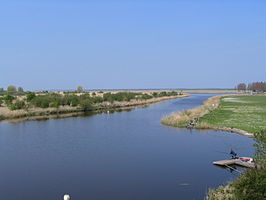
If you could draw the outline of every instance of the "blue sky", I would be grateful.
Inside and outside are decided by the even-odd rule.
[[[217,1],[209,0],[108,0],[88,1],[82,0],[31,0],[0,0],[0,70],[1,74],[0,88],[12,84],[23,87],[28,90],[59,89],[74,89],[81,84],[85,89],[140,88],[228,88],[233,87],[240,82],[265,81],[266,67],[266,0],[221,0]]]

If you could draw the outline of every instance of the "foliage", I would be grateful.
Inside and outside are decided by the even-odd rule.
[[[109,92],[110,93],[104,93],[103,98],[104,101],[112,102],[117,101],[130,101],[131,99],[135,99],[138,93],[122,92],[115,93],[113,94]]]
[[[25,104],[26,105],[24,101],[18,100],[16,102],[9,105],[9,109],[12,110],[22,109],[25,108]]]
[[[16,86],[11,85],[7,87],[7,91],[10,92],[16,92],[17,91]]]
[[[147,94],[143,94],[142,96],[141,94],[141,99],[146,99],[144,100],[149,99],[153,98],[153,96]]]
[[[14,110],[16,110],[16,108],[15,104],[10,104],[8,107],[9,109],[13,111]]]
[[[23,88],[22,87],[18,87],[18,92],[24,92]]]
[[[27,92],[26,99],[28,102],[29,102],[36,97],[35,93],[33,92],[29,92],[28,94]]]
[[[15,103],[16,109],[23,109],[25,106],[25,102],[21,100],[17,100]]]
[[[15,98],[11,95],[7,95],[3,98],[8,104],[10,109],[14,110],[23,108],[26,106],[27,108],[31,107],[50,108],[48,107],[54,108],[58,108],[61,106],[70,106],[75,107],[79,106],[82,110],[87,111],[92,109],[95,104],[104,102],[104,101],[113,103],[112,102],[116,101],[120,102],[125,101],[130,101],[133,99],[149,99],[154,97],[145,93],[130,92],[104,93],[103,97],[95,95],[97,93],[93,93],[91,97],[89,93],[85,93],[81,95],[76,95],[70,92],[66,92],[62,95],[57,93],[44,93],[37,95],[33,92],[26,92],[26,99],[27,103],[20,101],[16,101],[13,105],[12,102]],[[177,93],[169,92],[164,92],[157,94],[161,96],[164,95],[169,96]]]
[[[5,95],[3,98],[3,99],[7,105],[11,104],[12,102],[15,98],[14,96],[7,94],[9,95]]]
[[[83,92],[83,87],[82,86],[78,86],[77,89],[78,94],[79,93]]]
[[[93,107],[90,100],[88,99],[83,99],[82,101],[81,99],[80,106],[83,111],[89,111],[93,110]]]
[[[256,138],[257,144],[255,145],[256,147],[256,163],[261,166],[257,169],[249,169],[247,170],[232,184],[235,189],[235,193],[236,199],[247,200],[253,199],[260,200],[264,200],[266,196],[266,130],[265,130],[258,133],[256,133]]]

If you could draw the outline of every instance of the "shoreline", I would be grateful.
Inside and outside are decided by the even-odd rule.
[[[140,107],[145,107],[150,105],[156,103],[163,101],[168,100],[179,98],[184,98],[190,96],[187,94],[182,94],[184,95],[159,97],[146,100],[141,100],[126,102],[112,102],[114,103],[106,102],[96,104],[94,109],[90,111],[82,111],[80,108],[76,107],[61,107],[57,109],[55,108],[46,108],[48,109],[35,108],[31,111],[27,111],[23,110],[15,111],[8,110],[8,115],[4,116],[0,113],[0,117],[4,117],[4,120],[0,118],[0,124],[2,122],[19,122],[33,120],[42,120],[58,118],[63,118],[81,116],[88,114],[92,114],[101,112],[110,111],[117,111],[137,108]],[[1,108],[6,110],[9,108]]]
[[[197,107],[179,112],[175,113],[173,113],[161,119],[161,123],[167,126],[171,126],[181,128],[187,128],[187,122],[192,121],[196,118],[198,118],[202,117],[212,111],[216,109],[220,105],[221,99],[222,97],[229,96],[238,96],[234,94],[227,94],[225,95],[219,95],[208,98],[203,104]],[[253,138],[255,134],[244,130],[236,128],[224,127],[218,127],[205,123],[200,123],[198,124],[190,127],[188,128],[198,129],[202,129],[202,130],[206,129],[218,131],[225,131],[233,133],[236,133],[245,136]],[[176,122],[175,119],[179,119]]]

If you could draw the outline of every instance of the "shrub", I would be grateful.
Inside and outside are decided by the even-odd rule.
[[[146,99],[144,100],[149,99],[154,98],[152,96],[147,94],[143,94],[141,97],[141,99]]]
[[[25,108],[25,102],[23,101],[17,100],[14,105],[16,106],[16,109],[21,109]]]
[[[12,111],[17,109],[15,104],[11,104],[7,107],[11,110],[12,110]]]
[[[27,92],[26,99],[28,102],[29,102],[36,97],[35,93],[31,92],[29,92],[28,94]]]
[[[81,101],[79,105],[80,105],[81,109],[84,111],[89,111],[93,110],[93,105],[92,107],[91,102],[89,99],[85,99]]]
[[[5,95],[3,98],[3,99],[7,105],[11,104],[12,102],[15,98],[14,96],[7,94],[9,95]]]
[[[260,167],[259,169],[249,169],[244,172],[233,184],[234,187],[236,191],[236,195],[238,199],[248,200],[253,199],[260,200],[264,200],[266,195],[266,134],[266,130],[261,130],[261,132],[257,133],[256,134],[256,139],[257,143],[255,144],[256,150],[256,163],[261,166]]]

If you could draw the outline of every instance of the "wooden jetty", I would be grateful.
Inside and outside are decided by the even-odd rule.
[[[239,159],[229,159],[227,160],[222,160],[213,162],[214,165],[224,166],[227,167],[231,165],[236,165],[248,168],[254,168],[256,167],[254,163],[251,163],[243,161]]]

